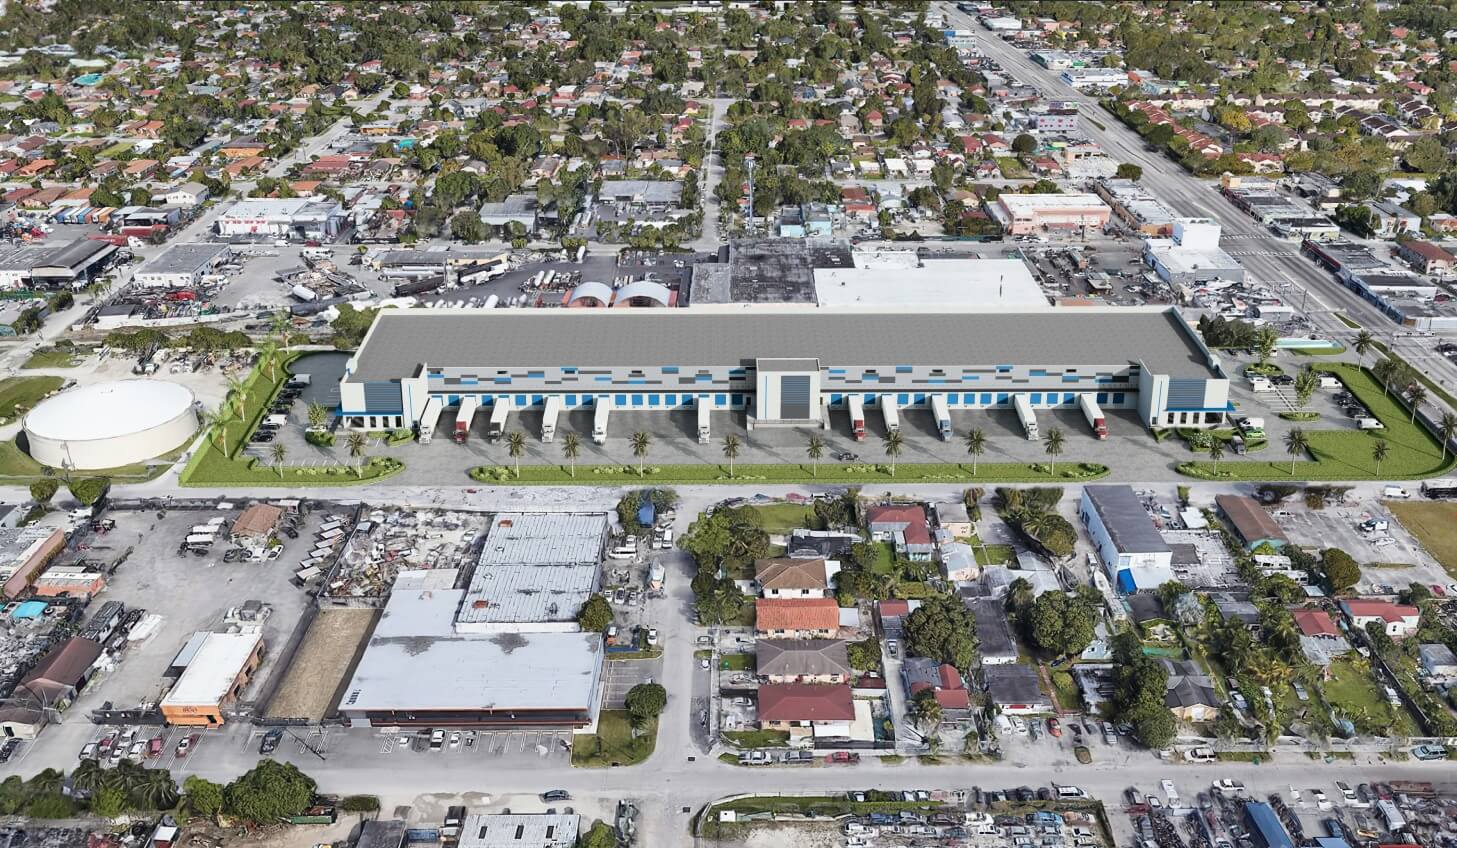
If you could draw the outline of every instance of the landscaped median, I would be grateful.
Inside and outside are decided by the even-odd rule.
[[[1283,444],[1272,445],[1286,460],[1223,460],[1216,464],[1209,461],[1192,461],[1179,464],[1178,471],[1187,476],[1211,480],[1287,481],[1292,480],[1323,481],[1417,479],[1441,475],[1457,464],[1457,455],[1449,452],[1444,460],[1440,442],[1423,426],[1413,423],[1409,411],[1383,389],[1370,370],[1347,364],[1316,365],[1313,370],[1337,376],[1346,387],[1384,425],[1380,430],[1336,430],[1306,429],[1308,459],[1291,462]],[[1373,456],[1373,450],[1379,441],[1385,441],[1390,451],[1378,465]]]
[[[1106,466],[1092,463],[1058,462],[1055,469],[1047,463],[980,463],[974,476],[970,464],[948,463],[897,463],[894,476],[886,464],[821,465],[816,475],[808,465],[796,464],[762,465],[736,464],[731,475],[728,466],[719,464],[644,466],[642,476],[635,465],[604,465],[578,466],[573,474],[568,466],[525,465],[520,468],[519,476],[514,468],[507,466],[478,466],[468,472],[473,481],[494,484],[598,485],[603,483],[632,484],[646,482],[665,484],[776,482],[802,484],[825,483],[894,483],[937,482],[980,483],[1044,483],[1066,481],[1091,481],[1106,476],[1109,470]]]
[[[185,486],[345,486],[372,482],[389,477],[404,469],[403,462],[389,457],[361,459],[358,465],[294,466],[275,467],[241,453],[288,377],[287,365],[303,354],[292,353],[285,355],[264,355],[251,373],[234,390],[209,426],[204,438],[180,475],[179,482]]]

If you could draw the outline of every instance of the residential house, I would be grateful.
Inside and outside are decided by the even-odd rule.
[[[983,671],[989,701],[1004,715],[1029,715],[1052,712],[1053,706],[1051,699],[1042,689],[1039,675],[1034,667],[1018,663],[988,666]]]
[[[1020,657],[1012,629],[1001,600],[985,597],[963,598],[964,604],[973,616],[975,634],[979,645],[979,652],[983,666],[1004,665],[1016,663]]]
[[[1251,600],[1249,594],[1243,591],[1216,591],[1208,595],[1225,623],[1238,621],[1255,630],[1260,627],[1261,617],[1259,610]]]
[[[839,571],[838,563],[830,563],[822,557],[804,558],[781,558],[756,560],[756,573],[755,578],[763,598],[825,598],[831,591],[831,576]]]
[[[1438,686],[1457,682],[1457,657],[1447,645],[1440,643],[1431,643],[1418,645],[1418,657],[1422,674],[1429,681]]]
[[[855,717],[855,710],[850,686],[846,684],[825,685],[819,684],[784,683],[762,685],[758,691],[757,715],[761,729],[787,731],[792,739],[810,736],[818,738],[849,738]]]
[[[210,197],[209,190],[200,182],[188,182],[167,191],[162,198],[167,205],[177,206],[187,209],[193,208],[202,204]]]
[[[974,533],[974,527],[965,503],[961,501],[947,501],[934,504],[934,510],[939,528],[952,537],[963,538],[970,538]]]
[[[1217,717],[1221,702],[1209,676],[1203,673],[1194,661],[1159,660],[1168,673],[1165,703],[1178,719],[1190,722],[1210,721]]]
[[[1450,275],[1457,264],[1457,256],[1430,242],[1413,239],[1402,243],[1398,250],[1400,256],[1407,261],[1419,272],[1440,276]]]
[[[16,689],[22,689],[49,707],[72,701],[90,680],[94,664],[101,654],[101,645],[93,640],[77,636],[69,639],[52,649],[35,664]]]
[[[1371,213],[1371,224],[1374,235],[1380,238],[1391,238],[1402,232],[1418,232],[1420,228],[1420,216],[1388,200],[1370,202],[1366,206]]]
[[[934,549],[923,506],[917,504],[907,505],[876,505],[867,509],[867,521],[873,539],[894,543],[897,555],[913,560],[930,560]]]
[[[797,683],[836,684],[849,682],[851,674],[846,642],[836,639],[758,639],[756,645],[756,674],[771,683]]]
[[[962,718],[969,714],[971,706],[970,695],[959,672],[954,666],[923,657],[908,657],[902,664],[901,671],[904,684],[909,696],[914,697],[925,691],[931,691],[945,718]]]
[[[977,580],[981,573],[981,566],[977,563],[972,545],[961,542],[948,542],[941,543],[940,552],[942,570],[946,580],[953,582],[968,582]]]
[[[877,601],[876,606],[877,617],[879,621],[882,635],[888,640],[902,638],[904,622],[911,612],[920,606],[920,600],[888,599]]]
[[[1394,604],[1383,600],[1352,599],[1340,601],[1341,610],[1348,616],[1355,627],[1364,630],[1369,623],[1377,622],[1390,637],[1396,640],[1403,639],[1414,634],[1419,626],[1420,610],[1414,606]]]
[[[1289,610],[1300,635],[1300,641],[1303,654],[1313,663],[1326,668],[1336,658],[1350,651],[1350,644],[1329,612],[1317,609],[1300,608]]]
[[[799,598],[789,599],[761,598],[756,601],[756,631],[759,636],[800,639],[831,638],[838,633],[840,622],[839,608],[835,600],[827,598]]]
[[[1278,523],[1254,498],[1240,495],[1218,495],[1215,499],[1217,510],[1229,523],[1248,551],[1264,544],[1279,549],[1289,542],[1288,537]]]

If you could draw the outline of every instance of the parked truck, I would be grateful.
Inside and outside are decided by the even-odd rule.
[[[427,401],[418,424],[419,440],[420,444],[429,444],[432,440],[435,428],[439,418],[442,407],[442,399],[438,396],[431,396]]]
[[[1101,440],[1107,438],[1108,432],[1105,417],[1094,396],[1082,393],[1079,397],[1079,403],[1084,415],[1097,438]]]
[[[946,396],[941,394],[934,394],[931,398],[933,412],[938,430],[943,441],[949,441],[952,437],[952,427],[949,412],[949,408]]]
[[[604,396],[596,399],[594,414],[592,438],[595,443],[601,445],[606,441],[609,416],[612,408],[612,400],[608,397]]]
[[[542,424],[541,439],[544,444],[553,442],[558,420],[562,407],[562,400],[560,396],[554,395],[546,396]]]
[[[487,437],[492,440],[499,439],[504,433],[508,417],[511,411],[511,403],[508,397],[496,398],[493,406],[487,429]]]
[[[711,407],[709,399],[705,397],[699,397],[696,402],[697,412],[697,439],[699,444],[707,444],[711,439],[710,418]]]
[[[887,434],[899,432],[900,427],[897,402],[893,395],[881,395],[880,402]]]
[[[864,441],[866,432],[863,399],[858,395],[853,395],[848,398],[848,405],[852,435],[856,441]]]
[[[473,396],[469,396],[462,399],[457,413],[453,435],[454,441],[458,444],[465,444],[469,435],[469,430],[479,405],[477,398]]]
[[[1014,405],[1018,416],[1026,434],[1028,440],[1036,441],[1040,439],[1037,420],[1029,398],[1024,394],[1015,394],[1014,399]]]

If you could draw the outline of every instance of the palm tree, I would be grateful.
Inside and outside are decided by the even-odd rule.
[[[1411,405],[1411,416],[1410,423],[1414,424],[1415,417],[1421,404],[1425,401],[1428,395],[1427,390],[1420,384],[1416,384],[1411,386],[1407,393],[1408,399]]]
[[[730,469],[730,478],[734,478],[734,462],[739,455],[742,445],[740,440],[736,435],[730,434],[725,437],[723,442],[722,451],[725,457],[729,460]]]
[[[1383,359],[1374,365],[1372,370],[1373,374],[1381,383],[1383,387],[1383,397],[1389,396],[1389,388],[1393,378],[1396,365],[1392,359]]]
[[[1353,344],[1353,348],[1358,355],[1358,369],[1362,366],[1365,354],[1374,346],[1375,338],[1373,334],[1367,330],[1363,329],[1356,334]]]
[[[1312,369],[1306,368],[1297,376],[1293,387],[1295,392],[1297,407],[1303,411],[1308,405],[1312,396],[1319,387],[1320,378]]]
[[[1273,328],[1265,327],[1260,330],[1255,339],[1255,347],[1259,364],[1262,368],[1267,365],[1275,352],[1278,339],[1278,335]]]
[[[1291,467],[1290,474],[1294,477],[1296,458],[1308,449],[1308,439],[1302,428],[1294,428],[1286,434],[1284,441],[1287,452],[1291,457]]]
[[[647,433],[643,431],[639,431],[632,434],[630,441],[633,454],[638,462],[638,469],[639,477],[643,477],[643,460],[648,454],[651,444],[651,436]]]
[[[569,432],[564,435],[562,447],[563,454],[569,460],[571,468],[571,476],[575,479],[575,465],[581,451],[582,445],[580,438],[575,432]]]
[[[292,328],[292,322],[290,316],[284,311],[275,312],[270,321],[270,333],[278,338],[282,342],[284,351],[288,352],[288,336],[289,332]]]
[[[897,429],[889,431],[883,441],[883,448],[886,455],[891,461],[891,474],[893,478],[896,473],[896,459],[903,451],[905,443],[904,437],[898,429]]]
[[[972,457],[973,467],[973,476],[977,475],[977,461],[980,455],[985,452],[987,444],[986,436],[982,428],[974,428],[966,433],[964,440],[968,454]]]
[[[264,364],[267,369],[270,381],[275,378],[275,370],[277,366],[277,356],[279,349],[277,343],[271,340],[267,340],[258,346],[258,352],[260,363]]]
[[[90,792],[96,791],[101,786],[100,779],[105,772],[97,759],[92,758],[81,761],[71,774],[72,783],[76,788]]]
[[[328,421],[329,411],[325,405],[317,401],[309,403],[306,411],[308,424],[311,428],[318,429],[323,429]],[[431,422],[422,422],[422,427],[431,426]]]
[[[1380,477],[1380,468],[1383,461],[1388,458],[1390,451],[1390,445],[1385,439],[1379,439],[1372,446],[1371,456],[1375,465],[1375,474]]]
[[[1209,453],[1213,466],[1213,471],[1217,476],[1218,470],[1218,464],[1224,455],[1224,443],[1222,439],[1214,438],[1211,442],[1209,449]]]
[[[205,410],[204,415],[204,426],[212,429],[216,447],[220,450],[225,450],[226,432],[230,419],[230,415],[220,406],[219,408],[212,410]]]
[[[506,434],[506,440],[508,455],[513,458],[515,467],[514,472],[514,476],[519,480],[519,468],[520,458],[524,452],[525,444],[525,437],[520,431],[513,431]]]
[[[1063,453],[1065,442],[1065,435],[1060,428],[1055,427],[1049,430],[1045,444],[1044,450],[1048,456],[1053,458],[1051,461],[1051,472],[1054,477],[1056,475],[1055,466],[1055,458]]]
[[[283,464],[288,452],[285,444],[276,441],[272,444],[270,452],[276,469],[281,480],[283,476]]]
[[[808,440],[806,447],[806,452],[812,463],[812,470],[813,476],[817,477],[817,463],[822,458],[825,447],[824,441],[818,435],[811,435]]]
[[[362,478],[363,460],[365,456],[368,443],[367,437],[363,433],[353,432],[348,435],[347,445],[349,456],[356,461],[356,475]]]
[[[236,377],[228,377],[226,381],[228,396],[233,402],[235,414],[242,418],[247,396],[247,385],[240,379]]]
[[[1438,433],[1442,441],[1442,462],[1445,462],[1448,451],[1448,444],[1457,433],[1457,416],[1450,412],[1443,412],[1437,427]]]

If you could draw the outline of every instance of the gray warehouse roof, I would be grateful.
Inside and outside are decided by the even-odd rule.
[[[471,814],[466,817],[460,832],[459,848],[568,848],[575,845],[580,827],[580,816],[574,813],[560,814]]]
[[[595,700],[603,659],[600,633],[505,633],[489,635],[455,635],[451,630],[452,616],[464,593],[460,590],[394,591],[348,685],[339,709],[348,712],[387,710],[590,710]]]
[[[1123,553],[1163,553],[1172,550],[1154,525],[1152,519],[1132,489],[1125,485],[1089,485],[1083,490],[1098,513],[1117,550]]]
[[[1022,364],[1126,367],[1142,359],[1154,373],[1204,377],[1215,374],[1175,310],[1093,309],[1030,313],[909,313],[818,310],[814,312],[698,312],[686,310],[491,310],[467,314],[441,309],[383,310],[357,355],[351,381],[390,380],[413,375],[422,362],[435,367],[621,366],[636,365],[713,366],[751,364],[757,358],[817,358],[826,366]]]
[[[177,243],[154,259],[148,262],[138,271],[142,274],[188,274],[193,273],[215,261],[218,257],[231,251],[230,245],[215,243]]]
[[[599,564],[608,529],[606,513],[500,513],[494,518],[479,560],[481,566],[508,565],[554,565]]]

